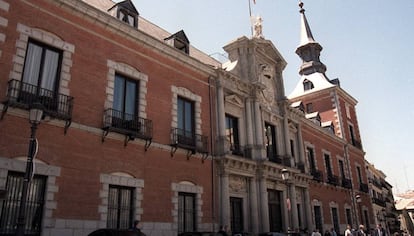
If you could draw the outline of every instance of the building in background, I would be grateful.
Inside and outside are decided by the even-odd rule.
[[[406,235],[414,235],[414,191],[412,190],[401,194],[397,194],[395,204],[397,210],[399,214],[400,228],[400,232],[401,232]]]
[[[303,61],[297,87],[289,96],[285,94],[282,75],[286,62],[273,43],[263,37],[261,19],[257,19],[252,38],[241,36],[223,47],[230,59],[223,64],[193,47],[183,30],[172,34],[143,18],[130,0],[115,2],[108,0],[30,0],[20,1],[0,0],[0,65],[0,188],[4,197],[0,202],[0,234],[12,234],[15,229],[27,158],[30,129],[28,118],[31,106],[37,102],[43,106],[44,116],[37,129],[38,148],[28,154],[36,157],[25,217],[27,233],[38,235],[85,235],[99,228],[129,228],[134,220],[141,220],[145,234],[170,236],[189,231],[217,231],[219,225],[229,225],[232,231],[249,233],[325,230],[333,229],[342,234],[348,223],[356,228],[359,223],[373,229],[376,222],[368,185],[368,177],[355,108],[357,101],[340,86],[338,79],[327,79],[325,65],[318,59],[323,46],[314,40],[301,4],[302,37],[296,52]]]
[[[339,79],[329,79],[326,74],[327,67],[319,59],[322,47],[314,38],[305,15],[305,11],[301,2],[301,40],[296,52],[302,60],[302,64],[299,70],[300,80],[293,91],[288,97],[293,107],[303,112],[308,122],[303,122],[302,126],[303,148],[306,152],[308,167],[313,179],[310,184],[310,197],[312,201],[312,206],[315,226],[322,232],[334,228],[337,233],[343,233],[349,223],[354,229],[361,223],[368,229],[373,227],[372,205],[368,191],[368,181],[365,168],[364,153],[361,140],[355,106],[358,102],[340,86]]]
[[[372,164],[366,161],[366,167],[368,174],[369,186],[371,198],[372,200],[373,214],[375,217],[375,224],[381,224],[390,234],[394,234],[395,232],[399,232],[400,227],[398,219],[398,213],[395,207],[395,203],[392,191],[392,187],[386,180],[386,175],[382,171],[378,169]]]

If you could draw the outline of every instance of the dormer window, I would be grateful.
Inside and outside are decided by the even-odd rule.
[[[139,14],[132,2],[131,0],[126,0],[116,4],[111,8],[108,11],[111,15],[122,21],[135,28],[139,27],[138,26],[138,18]]]
[[[303,81],[304,91],[307,91],[313,89],[314,87],[313,83],[307,79],[306,79]]]
[[[183,30],[180,31],[174,34],[169,37],[164,39],[165,42],[170,45],[181,51],[182,51],[187,54],[189,54],[189,46],[190,44],[188,39]]]
[[[118,19],[119,19],[133,27],[137,28],[137,15],[134,15],[129,12],[125,9],[120,9],[118,12]]]

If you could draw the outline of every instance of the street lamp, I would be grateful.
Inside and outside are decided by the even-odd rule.
[[[282,180],[284,180],[287,190],[287,199],[286,199],[288,214],[288,225],[287,232],[289,235],[290,231],[291,216],[290,212],[291,208],[289,189],[289,185],[288,182],[290,178],[290,172],[286,169],[285,168],[281,170]]]
[[[25,222],[26,204],[28,192],[28,188],[33,174],[33,160],[35,156],[37,149],[36,133],[37,127],[41,120],[43,115],[43,105],[39,103],[33,103],[30,107],[29,115],[29,119],[31,126],[31,133],[28,153],[28,157],[26,165],[26,169],[24,177],[23,187],[21,195],[20,204],[18,215],[17,222],[16,236],[23,236],[25,229]]]

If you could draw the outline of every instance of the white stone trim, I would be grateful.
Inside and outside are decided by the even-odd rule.
[[[127,175],[101,174],[100,177],[100,182],[102,185],[99,195],[101,202],[98,207],[98,212],[100,215],[100,219],[98,224],[99,228],[103,228],[107,227],[108,200],[109,185],[115,185],[122,186],[131,187],[135,188],[135,200],[134,204],[135,208],[134,212],[135,216],[134,219],[141,220],[141,216],[143,213],[143,209],[141,204],[143,199],[143,193],[142,191],[144,187],[144,180],[126,176]]]
[[[134,79],[139,81],[139,100],[138,109],[139,113],[138,116],[142,118],[147,118],[146,110],[147,100],[146,102],[147,88],[148,76],[129,65],[123,63],[117,62],[111,60],[107,60],[108,71],[107,75],[106,100],[104,105],[105,109],[112,108],[113,104],[114,88],[115,73],[121,73],[129,78]]]
[[[203,187],[191,184],[185,183],[172,183],[171,185],[171,189],[173,193],[172,201],[173,207],[172,211],[173,221],[173,230],[178,230],[178,203],[179,193],[182,192],[189,193],[193,193],[197,196],[195,196],[196,212],[196,220],[197,228],[198,230],[202,230],[202,218],[203,214],[202,210],[203,200],[202,202]]]
[[[23,69],[29,37],[47,44],[51,46],[59,49],[63,51],[62,59],[62,63],[61,67],[59,85],[59,93],[66,95],[70,95],[69,87],[69,83],[71,79],[70,71],[73,63],[72,59],[72,55],[75,51],[75,47],[74,45],[64,41],[57,36],[49,32],[40,29],[34,28],[29,27],[19,23],[17,25],[17,30],[20,34],[20,36],[17,40],[16,45],[16,53],[13,58],[13,68],[10,74],[9,79],[15,79],[21,81],[23,73]]]
[[[35,174],[47,176],[46,190],[45,194],[42,225],[42,232],[51,228],[55,226],[55,222],[52,217],[53,212],[57,207],[57,202],[55,199],[55,193],[58,193],[59,188],[56,184],[56,177],[60,176],[61,172],[61,168],[60,167],[48,165],[41,162],[36,161],[35,170],[34,168]],[[18,158],[8,158],[0,157],[0,189],[6,189],[6,182],[9,171],[24,172],[26,171],[26,157]]]
[[[171,127],[173,128],[177,128],[178,126],[178,116],[177,112],[178,106],[177,104],[178,96],[181,96],[186,98],[195,102],[195,133],[198,134],[202,134],[201,127],[202,123],[201,114],[201,104],[202,100],[201,96],[195,94],[188,89],[183,87],[179,87],[173,86],[171,87],[172,95],[172,112],[171,110],[172,118]]]

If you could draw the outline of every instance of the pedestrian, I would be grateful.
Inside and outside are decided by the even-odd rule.
[[[344,236],[352,236],[351,228],[352,227],[348,224],[344,234]]]
[[[357,232],[357,236],[366,236],[365,232],[364,231],[364,225],[360,224],[362,225],[359,225],[359,230]]]
[[[220,230],[218,232],[219,235],[224,236],[228,236],[228,225],[222,225],[221,227],[220,225]]]
[[[377,226],[374,232],[374,236],[387,236],[386,232],[384,228],[383,229],[381,224],[377,224]]]
[[[337,234],[334,228],[331,228],[331,233],[330,231],[331,235],[332,236],[337,236]]]
[[[321,236],[321,232],[320,234],[319,229],[316,228],[312,233],[311,236]]]
[[[140,220],[139,222],[139,220],[135,220],[133,224],[132,230],[137,233],[138,236],[146,236],[141,230]]]
[[[324,236],[332,236],[334,235],[331,235],[330,231],[328,230],[326,230],[324,234]]]

